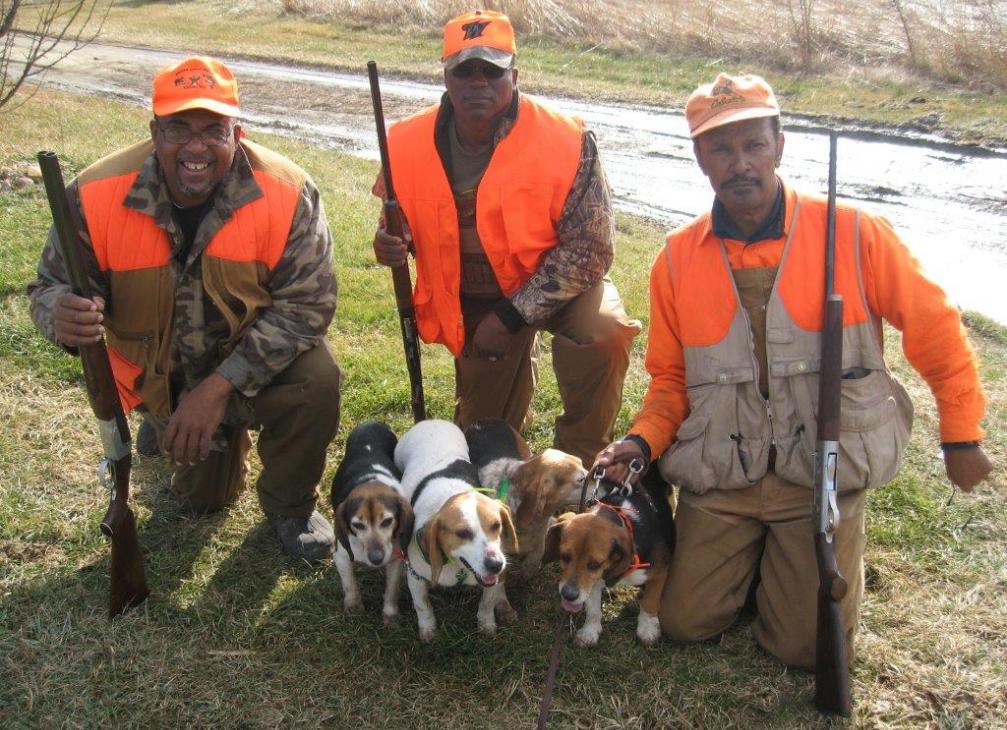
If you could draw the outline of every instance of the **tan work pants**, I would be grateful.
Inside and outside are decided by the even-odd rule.
[[[662,630],[673,639],[696,642],[719,635],[734,622],[744,604],[757,568],[762,579],[756,593],[758,615],[752,627],[754,638],[767,651],[789,666],[814,669],[818,578],[812,531],[812,490],[784,480],[771,472],[757,485],[741,490],[714,490],[700,496],[681,490],[675,520],[677,541],[660,611]],[[863,554],[866,541],[864,508],[866,493],[860,490],[840,494],[838,502],[841,517],[836,539],[838,566],[850,587],[839,609],[847,636],[848,656],[852,659],[863,589]]]
[[[262,428],[258,440],[258,450],[262,463],[262,471],[255,485],[263,512],[284,516],[310,516],[317,500],[317,484],[324,470],[326,451],[338,428],[340,408],[340,372],[328,344],[324,343],[299,356],[252,400],[253,427]],[[246,428],[222,426],[227,442],[225,451],[211,450],[209,457],[196,465],[175,467],[170,488],[185,506],[197,512],[213,512],[233,503],[245,488],[246,458],[251,442]],[[168,421],[151,419],[160,441]]]
[[[455,421],[462,429],[482,418],[493,417],[505,419],[516,430],[521,431],[538,381],[539,331],[552,332],[553,365],[563,406],[555,425],[555,447],[579,457],[589,465],[600,450],[613,441],[613,428],[622,400],[624,378],[628,367],[631,342],[641,329],[640,323],[627,317],[617,290],[609,277],[572,300],[547,320],[534,323],[515,334],[505,355],[495,362],[471,356],[468,346],[455,361],[456,381]],[[492,307],[491,301],[484,307],[467,303],[464,309],[466,337],[469,342],[479,321]]]

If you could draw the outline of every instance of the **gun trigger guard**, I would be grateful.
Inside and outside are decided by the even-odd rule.
[[[97,471],[99,482],[110,491],[113,500],[116,498],[115,487],[115,482],[111,474],[111,462],[108,458],[104,458],[98,464]]]

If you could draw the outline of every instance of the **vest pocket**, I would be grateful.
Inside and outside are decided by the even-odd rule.
[[[765,474],[765,440],[747,438],[740,433],[738,410],[743,398],[739,391],[752,383],[750,375],[746,383],[710,384],[690,387],[687,392],[690,400],[690,414],[681,425],[671,446],[661,457],[660,470],[665,479],[698,495],[713,489],[738,489],[750,486]]]
[[[869,370],[864,377],[841,379],[841,400],[838,487],[841,492],[880,486],[893,479],[900,465],[902,453],[908,441],[912,420],[912,405],[902,386],[883,370]],[[787,402],[793,410],[778,421],[797,424],[796,434],[776,434],[777,457],[776,470],[781,477],[799,484],[813,486],[813,454],[816,447],[819,380],[816,363],[815,372],[777,380],[783,391],[782,397],[774,398],[774,405]]]

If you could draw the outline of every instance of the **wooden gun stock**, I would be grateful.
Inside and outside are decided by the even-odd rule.
[[[847,593],[848,587],[838,568],[834,539],[840,518],[837,499],[843,345],[843,300],[834,291],[836,168],[837,134],[830,132],[830,146],[825,278],[825,310],[822,333],[822,351],[819,384],[818,418],[813,480],[814,542],[819,578],[816,642],[816,678],[815,705],[821,712],[849,716],[851,711],[851,699],[845,628],[842,624],[840,602]]]
[[[99,467],[99,476],[111,492],[110,504],[101,524],[102,532],[111,539],[111,580],[109,610],[110,617],[114,617],[143,602],[149,594],[137,534],[134,516],[128,504],[131,461],[131,441],[128,425],[119,397],[104,340],[79,348],[90,405],[97,419],[105,457]],[[72,223],[74,218],[67,195],[58,159],[55,153],[43,151],[37,154],[57,235],[71,287],[75,294],[90,299],[93,294],[81,254],[79,237]]]
[[[395,297],[400,320],[401,331],[411,389],[411,406],[415,423],[426,419],[419,343],[412,297],[412,287],[408,265],[406,261],[403,265],[391,267]],[[386,233],[402,239],[403,235],[401,212],[395,195],[391,172],[377,67],[375,61],[368,61],[367,66],[385,190],[384,215]]]

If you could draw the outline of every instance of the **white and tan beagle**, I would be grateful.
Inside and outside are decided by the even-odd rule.
[[[642,586],[636,634],[644,646],[653,646],[661,638],[658,610],[668,571],[674,539],[670,524],[663,523],[670,518],[670,509],[659,514],[655,506],[655,496],[646,494],[642,485],[628,498],[611,494],[581,514],[567,513],[560,516],[547,532],[543,562],[561,561],[561,575],[558,585],[562,608],[573,614],[586,607],[585,622],[576,635],[576,644],[584,647],[596,645],[601,633],[601,600],[604,587]]]
[[[579,458],[551,448],[532,457],[525,441],[511,426],[501,419],[490,418],[477,421],[465,430],[471,462],[477,467],[481,486],[494,490],[499,499],[505,502],[513,514],[520,546],[521,573],[527,577],[536,574],[541,566],[545,535],[551,517],[560,509],[578,505],[588,473]]]
[[[385,626],[392,627],[398,624],[398,600],[401,582],[402,563],[398,555],[398,546],[412,536],[413,514],[409,501],[404,497],[394,457],[397,438],[388,426],[376,421],[368,421],[355,427],[347,439],[344,456],[333,479],[331,497],[334,513],[334,531],[337,538],[334,559],[344,592],[344,608],[352,612],[363,610],[363,604],[354,572],[354,562],[374,568],[385,567],[385,587],[382,612]]]
[[[470,461],[464,435],[458,427],[448,421],[428,419],[415,425],[403,436],[395,450],[395,463],[402,471],[403,489],[412,506],[415,517],[415,529],[407,550],[407,581],[417,616],[420,640],[430,642],[436,636],[436,620],[429,599],[429,586],[479,585],[483,588],[477,614],[478,631],[486,635],[495,635],[498,618],[501,623],[512,621],[516,615],[504,592],[504,573],[507,563],[504,547],[517,549],[517,538],[509,510],[503,503],[477,491],[478,475]]]

